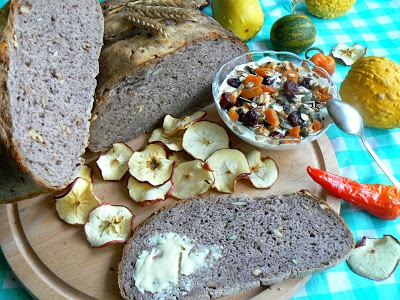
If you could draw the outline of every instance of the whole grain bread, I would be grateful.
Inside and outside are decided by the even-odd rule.
[[[28,1],[24,0],[11,0],[8,19],[0,45],[0,178],[0,202],[9,202],[31,197],[43,192],[63,188],[73,181],[83,162],[82,155],[87,147],[89,135],[89,122],[94,100],[94,93],[99,66],[98,61],[103,41],[104,23],[100,4],[95,0],[75,0],[56,2],[45,0]]]
[[[220,66],[235,56],[250,51],[246,44],[230,32],[222,28],[217,22],[200,11],[194,9],[189,20],[177,21],[158,19],[157,23],[166,26],[165,32],[169,37],[162,35],[151,35],[144,29],[136,28],[128,18],[131,11],[119,8],[123,0],[113,0],[102,3],[105,20],[104,46],[100,58],[100,70],[96,92],[96,100],[91,127],[90,149],[94,151],[103,151],[111,147],[113,143],[128,141],[154,129],[162,124],[163,117],[168,113],[178,118],[187,115],[213,102],[211,90],[211,84],[216,72]]]
[[[350,254],[354,246],[354,238],[344,220],[323,201],[304,190],[293,194],[258,197],[223,195],[205,196],[183,202],[157,212],[137,227],[132,237],[124,247],[123,256],[119,266],[119,275],[118,279],[121,295],[126,299],[206,299],[229,295],[244,290],[279,282],[290,277],[302,277],[326,270],[344,261]],[[221,257],[216,259],[210,256],[207,263],[190,275],[180,275],[178,283],[158,293],[140,292],[136,286],[134,276],[138,255],[155,247],[153,236],[170,232],[187,237],[198,247],[218,247],[222,250]]]

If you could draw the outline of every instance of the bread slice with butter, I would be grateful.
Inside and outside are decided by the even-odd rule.
[[[344,261],[350,254],[354,246],[354,237],[343,219],[322,200],[317,198],[305,190],[293,194],[258,197],[253,198],[246,195],[212,195],[201,197],[178,203],[171,207],[162,209],[140,224],[124,248],[122,260],[119,265],[119,275],[118,279],[121,295],[126,299],[202,299],[217,298],[260,286],[274,284],[290,277],[300,277],[314,274],[330,268]]]

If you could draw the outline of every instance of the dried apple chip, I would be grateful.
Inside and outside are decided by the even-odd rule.
[[[87,222],[84,227],[86,237],[92,247],[99,247],[109,245],[109,244],[124,243],[132,236],[134,217],[131,211],[127,207],[118,205],[111,205],[106,202],[90,211]]]
[[[277,179],[279,174],[277,164],[272,158],[268,157],[261,157],[261,153],[258,149],[253,149],[248,153],[247,158],[251,173],[248,177],[252,184],[257,188],[265,189],[270,188]]]
[[[237,180],[242,177],[248,176],[251,172],[249,167],[248,162],[245,156],[240,150],[234,149],[220,149],[213,153],[206,161],[209,165],[213,171],[215,179],[214,188],[221,192],[228,193],[233,193],[235,189],[235,185]]]
[[[210,188],[214,182],[214,178],[212,170],[209,168],[208,164],[200,160],[193,160],[186,162],[180,163],[176,168],[173,175],[172,180],[174,182],[175,186],[172,192],[172,196],[179,199],[188,199],[202,194]]]
[[[203,119],[206,114],[206,112],[202,111],[197,111],[191,115],[180,118],[175,118],[170,115],[166,115],[163,122],[163,126],[164,134],[168,135],[172,135],[178,131],[179,130],[188,128],[189,126],[202,119]]]
[[[145,203],[149,204],[160,201],[164,200],[170,196],[173,188],[173,184],[171,180],[170,180],[163,184],[155,187],[147,183],[137,181],[134,177],[130,177],[128,181],[128,188],[130,197],[135,201],[141,203]]]
[[[90,182],[92,182],[92,168],[89,166],[85,164],[86,165],[82,165],[81,169],[79,171],[77,176],[75,177],[77,178],[79,177],[85,179]]]
[[[182,144],[184,149],[190,154],[194,157],[202,160],[206,160],[211,154],[220,149],[229,148],[229,142],[230,142],[228,134],[225,128],[215,123],[208,121],[200,121],[187,128],[183,136],[183,140]]]
[[[97,206],[101,203],[99,199],[95,196],[93,192],[92,183],[83,178],[78,177],[74,181],[70,186],[68,190],[65,194],[55,197],[56,202],[55,204],[57,213],[62,220],[69,224],[78,225],[82,225],[86,223],[89,213],[93,208]]]
[[[149,139],[149,143],[157,142],[161,142],[162,143],[169,149],[173,151],[179,151],[183,150],[182,144],[182,140],[184,132],[184,130],[179,130],[175,133],[172,135],[167,135],[165,134],[163,129],[161,128],[156,128],[152,133],[152,134]]]
[[[123,143],[116,143],[106,152],[100,154],[96,162],[101,172],[102,176],[104,180],[120,180],[128,170],[128,162],[134,151],[127,145]]]
[[[159,144],[148,144],[142,151],[138,151],[134,152],[130,159],[128,163],[129,167],[129,171],[132,176],[139,181],[143,182],[147,182],[153,186],[157,186],[163,184],[169,180],[172,175],[175,162],[167,158],[167,154],[163,146]]]
[[[189,161],[193,160],[193,156],[192,158],[186,151],[178,151],[176,152],[172,152],[174,153],[170,154],[168,158],[171,160],[177,161],[176,162],[176,164],[178,164]]]
[[[347,260],[349,267],[358,274],[367,278],[375,280],[383,280],[389,277],[395,270],[400,260],[400,244],[397,239],[390,235],[385,235],[381,238],[369,238],[364,236],[361,242],[356,245],[350,256]]]

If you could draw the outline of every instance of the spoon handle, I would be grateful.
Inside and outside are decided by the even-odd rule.
[[[361,139],[364,144],[366,148],[374,159],[378,165],[381,169],[394,185],[396,187],[399,189],[400,189],[400,184],[394,176],[388,171],[386,167],[377,155],[373,149],[367,141],[365,137],[366,136],[361,136]]]

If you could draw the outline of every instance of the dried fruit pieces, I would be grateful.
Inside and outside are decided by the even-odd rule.
[[[89,213],[92,209],[100,204],[100,200],[94,195],[92,186],[92,182],[82,178],[78,177],[69,187],[66,193],[55,197],[56,203],[56,210],[60,218],[69,224],[78,225],[82,225],[86,223]]]
[[[211,187],[214,182],[214,177],[213,172],[207,163],[197,159],[191,161],[185,162],[178,165],[175,170],[172,180],[175,184],[175,186],[172,192],[172,196],[179,199],[188,199],[200,195],[204,193]]]
[[[367,51],[367,47],[363,47],[362,45],[357,43],[349,47],[346,44],[340,43],[334,47],[331,52],[332,52],[333,57],[337,58],[343,61],[346,65],[350,66],[352,65],[361,58],[364,57]]]
[[[171,180],[170,180],[163,184],[155,187],[147,183],[138,181],[134,177],[130,177],[128,181],[127,187],[129,192],[130,197],[135,201],[141,203],[145,203],[150,204],[158,201],[162,201],[169,197],[171,193],[174,186]]]
[[[116,143],[106,152],[100,154],[96,162],[101,171],[102,176],[104,180],[120,180],[123,176],[128,170],[128,159],[132,156],[133,152],[126,144],[122,143]]]
[[[105,203],[94,208],[89,214],[88,220],[84,227],[85,233],[88,240],[92,247],[101,247],[109,244],[124,243],[129,239],[132,233],[134,217],[130,210],[126,206],[112,205]]]
[[[202,160],[206,160],[209,156],[217,150],[224,148],[229,148],[229,137],[227,132],[225,128],[215,123],[208,121],[200,121],[187,128],[183,136],[183,147],[188,153],[194,157]]]
[[[183,150],[182,143],[184,130],[179,130],[173,134],[171,135],[166,135],[164,132],[163,128],[156,128],[152,133],[152,134],[149,139],[149,143],[159,142],[166,146],[169,150],[175,151],[179,151]]]
[[[309,65],[298,65],[286,60],[281,61],[270,57],[266,57],[256,62],[237,65],[226,77],[219,89],[219,106],[225,110],[231,120],[245,126],[255,134],[257,139],[274,141],[286,137],[284,141],[280,140],[276,143],[297,143],[304,138],[319,134],[326,127],[323,123],[329,120],[325,106],[325,102],[332,98],[336,91],[335,86],[330,82],[328,74],[319,67],[313,66],[314,72]],[[292,128],[301,126],[301,132],[295,136],[290,132]],[[319,76],[315,70],[319,69],[326,77]],[[330,57],[334,64],[334,59]]]
[[[165,150],[162,145],[156,144],[149,144],[141,151],[135,151],[130,158],[128,163],[129,169],[130,174],[134,177],[139,181],[143,182],[147,182],[152,185],[155,186],[163,184],[171,178],[173,170],[174,161],[168,159],[167,154]]]
[[[185,129],[196,122],[202,119],[203,119],[206,114],[204,111],[197,111],[191,115],[180,118],[175,118],[170,115],[166,115],[163,122],[163,126],[164,134],[167,135],[171,135],[177,132],[178,130]]]
[[[261,153],[258,149],[254,149],[248,153],[246,157],[250,168],[251,172],[248,177],[252,184],[257,188],[261,188],[265,189],[270,188],[277,179],[279,174],[277,164],[272,158],[268,157],[262,157]]]
[[[236,181],[241,177],[245,177],[251,173],[247,160],[245,156],[241,151],[234,149],[220,149],[213,153],[206,161],[214,173],[215,179],[214,188],[221,192],[228,193],[233,193],[235,188]]]
[[[397,239],[390,235],[385,235],[381,238],[369,238],[364,236],[361,242],[356,245],[347,261],[351,269],[358,274],[367,278],[375,280],[382,280],[387,278],[395,271],[400,259],[400,244]]]

